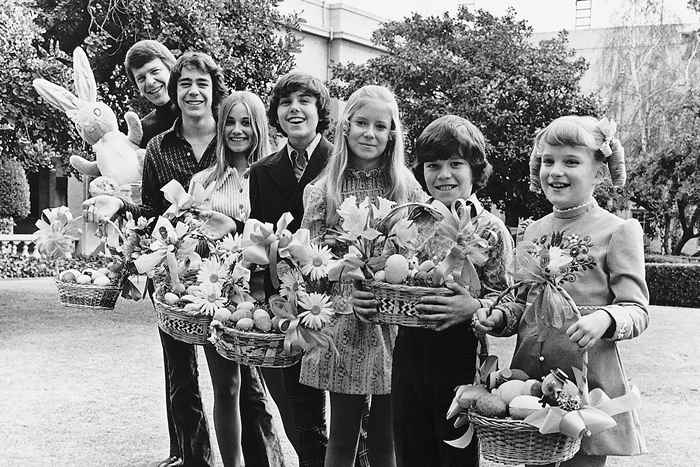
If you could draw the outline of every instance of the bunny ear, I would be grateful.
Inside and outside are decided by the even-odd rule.
[[[74,81],[78,97],[89,102],[97,102],[97,89],[95,79],[87,57],[82,48],[77,47],[73,53]]]
[[[33,82],[33,86],[42,97],[50,104],[56,108],[64,112],[71,118],[75,115],[78,110],[78,98],[66,89],[43,79],[35,79]]]

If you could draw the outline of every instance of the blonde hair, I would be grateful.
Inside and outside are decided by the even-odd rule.
[[[342,116],[337,123],[335,133],[335,142],[332,156],[329,160],[317,183],[326,188],[326,225],[335,225],[339,219],[337,209],[341,203],[341,193],[349,158],[353,156],[348,147],[346,132],[355,113],[370,101],[378,101],[388,105],[391,115],[391,124],[389,140],[382,156],[382,168],[388,176],[389,184],[387,191],[383,196],[398,203],[403,203],[407,201],[409,188],[408,183],[414,177],[405,162],[403,137],[399,113],[398,105],[394,96],[386,87],[374,85],[366,85],[356,91],[349,97]]]
[[[253,140],[247,157],[247,161],[249,165],[270,154],[269,133],[269,126],[265,107],[261,99],[254,93],[247,91],[235,91],[224,99],[219,107],[217,122],[217,132],[216,161],[212,170],[206,178],[204,185],[206,187],[223,177],[226,172],[228,165],[226,154],[228,150],[225,143],[225,128],[228,115],[237,104],[242,104],[246,109],[250,117],[253,131]]]
[[[614,137],[616,126],[606,118],[600,120],[591,116],[582,116],[571,115],[560,117],[551,122],[548,126],[538,132],[535,137],[529,163],[530,173],[530,191],[541,191],[539,175],[541,165],[543,145],[584,147],[593,151],[596,160],[606,163],[614,186],[624,186],[626,179],[626,175],[624,155],[624,148],[618,139]]]

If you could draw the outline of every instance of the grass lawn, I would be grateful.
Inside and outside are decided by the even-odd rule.
[[[49,279],[0,281],[0,465],[8,466],[146,466],[149,462],[166,457],[168,445],[164,406],[162,359],[158,336],[149,302],[134,303],[120,299],[114,312],[99,312],[62,307],[57,302],[55,286]],[[639,340],[620,344],[627,370],[643,394],[642,420],[650,454],[635,458],[612,458],[608,466],[686,466],[695,464],[697,442],[700,438],[700,364],[697,353],[700,348],[700,309],[652,307],[650,328]],[[200,350],[200,382],[206,410],[211,411],[211,386],[205,360]],[[500,339],[493,348],[506,362],[512,350],[513,340]]]

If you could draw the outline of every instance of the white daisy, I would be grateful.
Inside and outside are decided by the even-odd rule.
[[[225,266],[221,264],[217,257],[203,259],[200,269],[197,275],[197,282],[204,284],[216,284],[220,286],[226,278],[227,272]]]
[[[307,311],[301,312],[298,316],[302,325],[310,329],[319,330],[329,323],[333,314],[333,306],[331,300],[327,295],[318,293],[305,294],[299,297],[299,305]]]
[[[192,294],[187,295],[182,297],[182,300],[191,302],[184,307],[186,311],[209,315],[213,316],[216,310],[225,306],[226,302],[226,298],[221,296],[221,289],[216,283],[205,283],[196,289],[192,290]]]
[[[280,276],[280,295],[288,299],[295,297],[301,292],[305,292],[303,276],[295,269],[291,269]]]
[[[329,248],[326,246],[311,245],[311,254],[306,263],[302,265],[302,273],[306,276],[310,277],[311,280],[318,280],[327,276],[328,272],[329,262],[332,256]]]

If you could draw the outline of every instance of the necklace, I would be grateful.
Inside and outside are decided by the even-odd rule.
[[[595,202],[595,201],[596,200],[592,199],[582,204],[568,208],[563,209],[559,209],[555,207],[553,207],[553,211],[557,213],[565,213],[578,210],[588,206]]]

